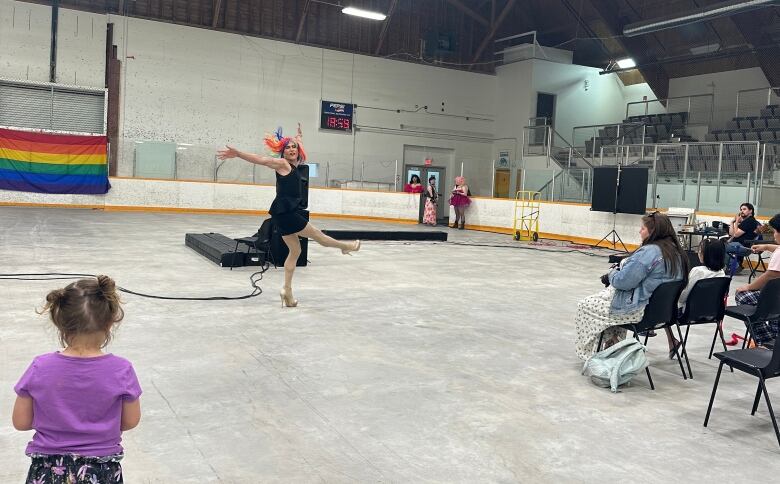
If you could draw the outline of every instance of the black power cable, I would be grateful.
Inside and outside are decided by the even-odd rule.
[[[532,250],[543,252],[556,253],[578,253],[593,257],[604,257],[618,253],[625,254],[625,252],[617,251],[614,249],[603,247],[592,247],[595,250],[613,251],[610,253],[600,253],[587,250],[571,248],[566,246],[553,246],[547,245],[542,247],[550,247],[549,249],[538,246],[510,245],[489,244],[462,242],[449,242],[448,240],[447,245],[469,246],[478,247],[503,248],[513,249]],[[562,247],[559,249],[551,247]]]
[[[436,241],[417,241],[399,242],[388,241],[381,245],[420,245],[428,243],[431,245],[439,245],[446,246],[448,245],[470,247],[481,247],[511,249],[516,250],[529,250],[552,253],[577,253],[592,257],[606,257],[614,255],[626,254],[625,252],[605,247],[592,247],[593,250],[578,249],[565,246],[546,245],[542,246],[531,245],[507,244],[498,244],[467,242],[447,241],[442,242]]]
[[[262,266],[261,270],[250,275],[250,284],[253,289],[251,293],[241,296],[222,296],[200,297],[185,297],[163,296],[138,292],[117,286],[117,290],[121,292],[147,298],[167,300],[201,301],[234,300],[240,300],[252,298],[258,296],[263,292],[258,282],[262,280],[263,274],[269,269],[269,264],[267,263]],[[93,274],[71,273],[20,273],[16,274],[0,274],[0,280],[42,281],[47,280],[65,280],[78,279],[86,277],[96,278],[97,276]]]

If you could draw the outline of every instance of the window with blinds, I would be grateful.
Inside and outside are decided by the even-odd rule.
[[[61,132],[105,134],[105,90],[52,84],[0,80],[0,126],[19,128],[42,129]]]

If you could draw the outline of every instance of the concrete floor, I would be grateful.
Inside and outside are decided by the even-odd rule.
[[[280,309],[278,294],[283,271],[269,270],[261,284],[268,291],[258,298],[233,302],[170,302],[125,295],[126,318],[110,350],[133,361],[144,391],[140,427],[124,434],[126,483],[391,482],[713,482],[769,482],[780,468],[780,453],[764,403],[754,418],[749,415],[756,380],[741,374],[724,373],[709,430],[701,427],[717,365],[706,358],[712,329],[695,329],[689,347],[696,379],[683,382],[676,363],[667,359],[664,338],[651,339],[649,355],[657,391],[651,391],[642,377],[616,395],[595,386],[580,374],[581,363],[573,353],[573,321],[577,300],[602,288],[597,278],[608,268],[605,257],[523,250],[509,236],[450,230],[451,243],[366,243],[354,258],[311,244],[310,266],[296,271],[295,285],[299,308]],[[221,269],[184,246],[184,233],[215,231],[231,236],[250,235],[259,225],[258,217],[135,213],[0,207],[0,272],[80,272],[109,274],[128,289],[167,295],[238,295],[248,292],[251,268]],[[53,327],[34,312],[48,290],[65,284],[60,281],[26,282],[0,280],[0,483],[22,482],[28,463],[23,450],[32,433],[15,432],[10,423],[14,384],[34,355],[57,349]],[[320,228],[346,228],[427,230],[423,227],[316,219]],[[780,409],[780,385],[772,379],[768,386]],[[472,242],[510,247],[479,247],[455,244]],[[730,320],[728,329],[739,330],[742,324]]]

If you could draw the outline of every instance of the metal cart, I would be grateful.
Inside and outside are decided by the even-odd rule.
[[[538,241],[539,236],[538,233],[541,193],[534,191],[517,191],[515,201],[513,230],[514,236],[514,240],[529,240]]]

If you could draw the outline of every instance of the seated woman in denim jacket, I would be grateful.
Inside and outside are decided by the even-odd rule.
[[[639,232],[642,242],[641,247],[624,260],[619,269],[613,269],[603,277],[603,282],[610,285],[599,293],[585,298],[578,305],[578,311],[575,318],[576,332],[576,353],[580,359],[585,360],[596,352],[599,337],[603,331],[606,346],[610,346],[625,337],[626,331],[616,326],[638,322],[642,319],[644,310],[654,290],[662,283],[681,280],[688,275],[688,261],[681,247],[669,218],[663,214],[656,212],[642,217],[642,225]]]

